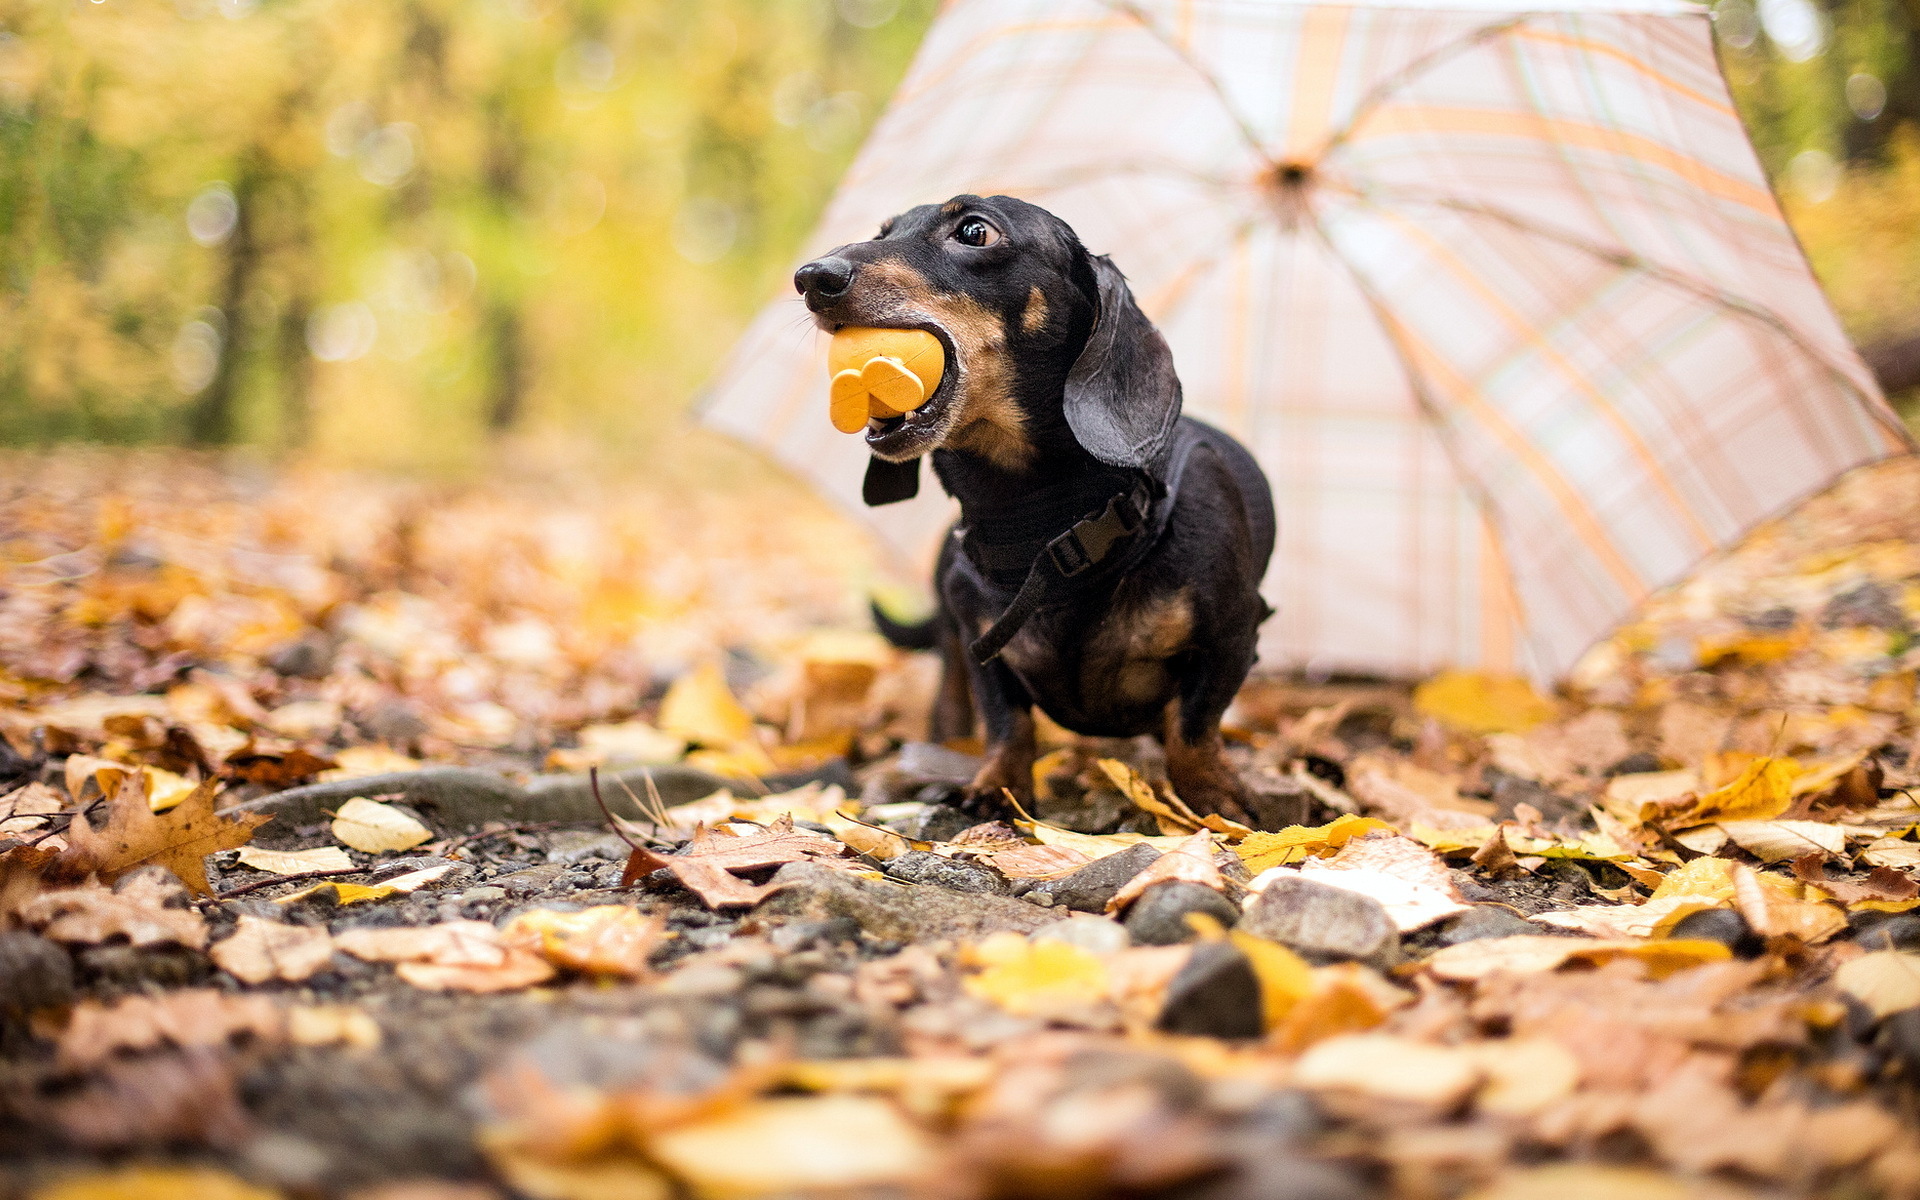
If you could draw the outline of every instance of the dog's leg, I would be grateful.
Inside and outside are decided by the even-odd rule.
[[[974,734],[975,718],[966,650],[958,629],[950,619],[942,619],[939,633],[939,644],[942,657],[942,676],[931,717],[930,739],[938,744],[970,737]]]
[[[1035,725],[1032,715],[1032,700],[1021,681],[1005,666],[997,660],[982,667],[970,663],[972,688],[986,727],[986,759],[967,789],[971,798],[989,811],[999,814],[1007,810],[1002,789],[1010,790],[1023,804],[1031,802],[1033,790],[1032,768],[1036,757]]]
[[[1250,813],[1251,796],[1243,781],[1225,758],[1220,722],[1252,662],[1249,652],[1246,666],[1235,672],[1221,670],[1221,658],[1199,661],[1183,679],[1180,697],[1168,704],[1164,739],[1168,776],[1175,792],[1191,808],[1200,814],[1215,813],[1250,826],[1255,822]]]

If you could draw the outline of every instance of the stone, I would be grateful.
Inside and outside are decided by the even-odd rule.
[[[1059,918],[1044,911],[1009,897],[867,879],[842,870],[811,863],[791,863],[782,867],[771,881],[779,887],[753,910],[754,916],[810,920],[852,919],[871,938],[907,942],[977,939],[1001,930],[1027,934]]]
[[[630,851],[629,846],[616,835],[594,830],[560,830],[547,837],[548,860],[572,864],[594,859],[623,863]]]
[[[1398,956],[1398,933],[1384,906],[1370,897],[1293,875],[1284,875],[1271,881],[1242,918],[1242,930],[1286,945],[1311,961],[1320,963],[1351,959],[1386,965]]]
[[[977,818],[956,807],[941,803],[925,804],[919,813],[896,823],[898,831],[912,840],[940,842],[949,841],[965,830],[979,823]]]
[[[1230,943],[1219,941],[1199,944],[1168,986],[1167,996],[1157,1022],[1158,1029],[1173,1034],[1227,1038],[1255,1038],[1264,1030],[1262,998],[1258,979],[1248,958]]]
[[[1077,946],[1098,955],[1105,956],[1127,949],[1132,942],[1123,924],[1111,918],[1083,913],[1077,913],[1068,918],[1043,927],[1032,934],[1029,940],[1035,942],[1058,941]]]
[[[1160,852],[1148,844],[1140,843],[1118,853],[1098,859],[1063,877],[1034,884],[1025,894],[1027,899],[1037,903],[1036,896],[1048,896],[1052,905],[1103,915],[1109,901],[1129,881],[1160,856]]]
[[[1866,950],[1920,950],[1920,918],[1905,914],[1893,914],[1868,924],[1864,922],[1853,939]]]
[[[1474,940],[1540,933],[1542,929],[1502,905],[1483,902],[1446,920],[1440,926],[1438,941],[1444,947]]]
[[[979,769],[982,760],[977,756],[955,751],[929,742],[907,742],[902,746],[890,769],[899,776],[916,784],[937,783],[964,785],[970,782]]]
[[[547,889],[560,876],[568,869],[562,863],[547,863],[495,877],[491,882],[494,886],[502,889],[509,895],[524,895]]]
[[[482,885],[469,888],[458,894],[457,899],[464,903],[488,902],[506,899],[507,893],[504,888],[492,885]]]
[[[1200,884],[1175,880],[1153,884],[1129,908],[1125,923],[1125,929],[1137,945],[1175,945],[1195,940],[1198,934],[1186,920],[1188,914],[1203,913],[1212,917],[1225,927],[1232,927],[1242,918],[1239,909],[1218,891]]]
[[[1720,942],[1741,958],[1754,958],[1765,950],[1764,942],[1737,911],[1730,909],[1710,909],[1689,914],[1674,925],[1668,935],[1672,938],[1699,939]],[[1869,949],[1895,948],[1887,945],[1871,944],[1863,937],[1860,942]]]
[[[982,864],[946,857],[926,851],[909,851],[893,858],[885,864],[885,871],[891,877],[911,883],[943,887],[954,891],[1004,895],[1009,889],[1008,881],[998,872]]]
[[[366,883],[385,882],[399,876],[434,867],[447,866],[452,868],[435,881],[436,886],[444,886],[458,881],[473,874],[472,864],[452,859],[427,855],[420,855],[380,862],[369,870]]]
[[[71,1000],[74,986],[73,965],[68,953],[59,945],[34,933],[22,932],[0,932],[0,1013],[27,1014],[39,1009],[63,1006]]]
[[[87,947],[77,955],[78,974],[85,985],[119,991],[174,988],[199,983],[212,974],[211,962],[203,952],[176,945],[162,945],[139,947],[123,944]]]

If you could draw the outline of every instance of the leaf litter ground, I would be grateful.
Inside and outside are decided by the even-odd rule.
[[[1650,605],[1549,697],[1510,679],[1451,673],[1414,685],[1256,677],[1230,716],[1233,755],[1257,797],[1258,830],[1194,814],[1170,791],[1151,745],[1047,736],[1031,808],[988,821],[956,804],[978,747],[922,742],[936,668],[860,632],[858,553],[815,508],[661,489],[407,486],[323,473],[264,480],[181,457],[68,454],[7,459],[0,532],[0,1192],[30,1196],[638,1197],[791,1195],[1447,1197],[1920,1196],[1920,857],[1914,632],[1920,625],[1920,471],[1908,460],[1860,472]],[[582,808],[595,771],[614,820]]]

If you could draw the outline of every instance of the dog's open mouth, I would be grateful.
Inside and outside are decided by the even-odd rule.
[[[922,452],[931,447],[916,444],[934,437],[945,422],[945,412],[960,373],[952,341],[943,330],[931,324],[909,324],[898,327],[919,329],[932,335],[940,341],[947,362],[940,381],[932,394],[920,407],[904,415],[891,417],[870,417],[864,437],[870,448],[882,457],[905,456]]]

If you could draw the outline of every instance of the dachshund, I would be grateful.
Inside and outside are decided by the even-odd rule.
[[[945,666],[932,729],[937,741],[971,735],[976,703],[985,726],[986,757],[966,791],[975,810],[1001,811],[1001,789],[1030,800],[1036,751],[1033,706],[1076,734],[1105,737],[1160,736],[1171,784],[1190,808],[1250,823],[1247,787],[1224,757],[1219,722],[1255,661],[1258,626],[1272,613],[1259,592],[1277,532],[1269,484],[1253,457],[1230,436],[1180,413],[1183,396],[1167,342],[1137,305],[1120,270],[1107,257],[1090,255],[1068,224],[1040,207],[1011,197],[963,195],[891,217],[872,240],[842,246],[798,269],[793,280],[819,327],[831,333],[845,326],[920,329],[941,341],[947,365],[933,396],[905,416],[870,419],[863,436],[872,457],[864,487],[869,504],[912,496],[923,456],[962,510],[935,568],[938,611],[918,630],[876,618],[896,644],[940,648]]]

